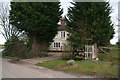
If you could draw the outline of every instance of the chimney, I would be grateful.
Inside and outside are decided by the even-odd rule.
[[[63,16],[61,19],[61,25],[65,24],[65,21]]]

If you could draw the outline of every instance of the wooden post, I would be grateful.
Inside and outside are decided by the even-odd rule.
[[[92,60],[95,56],[94,55],[94,45],[92,45]]]
[[[90,45],[90,59],[92,59],[92,45]]]
[[[87,59],[87,45],[85,45],[85,59]]]
[[[89,49],[88,51],[88,45],[86,46],[87,50],[87,60],[88,58],[88,53]]]

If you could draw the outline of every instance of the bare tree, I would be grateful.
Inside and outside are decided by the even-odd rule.
[[[14,26],[12,26],[9,22],[9,15],[10,5],[9,7],[10,3],[6,2],[2,3],[1,1],[0,3],[0,34],[2,34],[2,35],[6,40],[10,39],[11,36],[14,35],[18,37],[21,36],[21,35],[23,32],[18,31],[18,29]],[[22,35],[22,36],[23,36],[24,35]]]

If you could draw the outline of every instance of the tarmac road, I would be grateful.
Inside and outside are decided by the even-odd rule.
[[[2,79],[2,57],[1,59],[2,54],[0,53],[0,80]],[[0,49],[0,52],[3,50],[4,49]]]
[[[39,66],[32,65],[28,63],[22,62],[15,63],[11,63],[10,60],[6,59],[2,59],[0,56],[0,72],[2,72],[2,74],[0,74],[1,77],[2,75],[2,78],[76,78],[78,77],[68,74],[58,71],[54,71],[54,70],[42,67],[37,67]],[[1,52],[3,49],[0,49]]]
[[[34,64],[26,62],[23,60],[22,62],[22,60],[16,63],[11,63],[10,61],[12,60],[1,58],[0,56],[0,70],[1,70],[0,72],[2,72],[2,75],[1,74],[2,78],[92,78],[89,76],[85,76],[81,75],[78,77],[74,75],[69,74],[59,71],[57,71],[43,67],[39,67],[34,65]],[[0,49],[1,52],[3,49]],[[30,62],[32,62],[31,60]]]
[[[28,64],[21,62],[17,63],[13,64],[15,63],[10,63],[9,60],[5,59],[2,59],[2,71],[3,69],[2,73],[2,77],[5,78],[77,78],[77,77],[72,75],[57,71],[56,71],[42,67],[40,67]]]

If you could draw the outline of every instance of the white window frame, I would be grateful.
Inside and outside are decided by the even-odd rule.
[[[61,44],[60,42],[54,42],[53,45],[54,48],[60,48]]]
[[[61,33],[61,37],[65,37],[65,31],[62,31]]]

